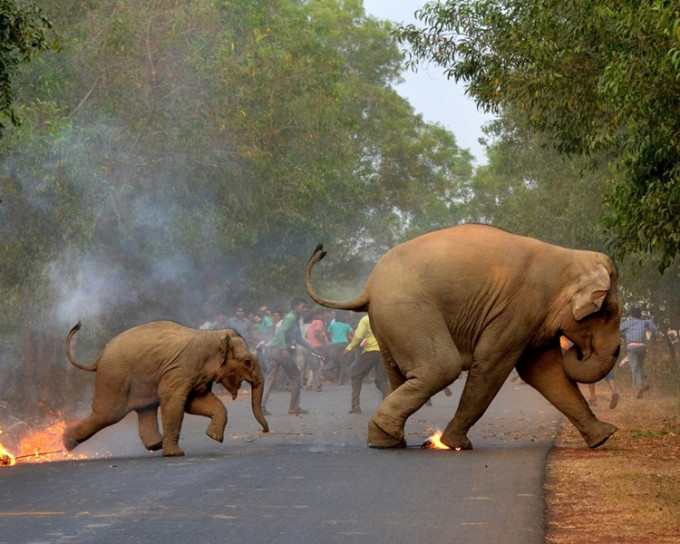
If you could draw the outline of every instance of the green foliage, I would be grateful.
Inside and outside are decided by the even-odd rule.
[[[506,114],[486,127],[487,134],[492,142],[487,149],[488,164],[476,170],[470,185],[470,195],[465,204],[465,218],[469,221],[487,222],[517,233],[531,236],[568,247],[605,251],[606,233],[603,226],[598,224],[598,218],[601,214],[608,185],[611,181],[605,162],[579,157],[565,157],[557,152],[519,118],[512,118]],[[661,274],[653,258],[640,252],[633,257],[618,261],[619,287],[627,311],[632,306],[642,302],[662,331],[680,330],[680,270],[676,261]],[[660,350],[664,354],[655,370],[657,376],[666,378],[665,372],[677,376],[674,359],[669,358],[667,345]]]
[[[312,247],[323,240],[340,260],[333,281],[354,278],[381,252],[413,231],[430,227],[435,209],[438,221],[451,222],[458,204],[453,197],[469,179],[471,158],[443,128],[429,126],[389,87],[400,75],[402,57],[385,24],[366,17],[360,2],[277,0],[176,2],[42,0],[39,5],[61,34],[61,51],[47,51],[15,74],[15,106],[23,125],[7,127],[0,155],[0,383],[21,383],[24,387],[4,397],[35,410],[39,395],[60,406],[77,401],[86,379],[79,374],[64,376],[62,343],[68,327],[83,318],[93,344],[101,345],[116,333],[139,322],[167,317],[193,326],[242,304],[250,308],[263,303],[286,309],[292,296],[304,293],[303,270]]]
[[[51,27],[51,23],[34,4],[29,4],[25,7],[15,0],[3,0],[0,4],[0,135],[1,137],[8,120],[16,126],[19,122],[13,104],[12,81],[17,74],[21,65],[29,62],[40,51],[56,46],[55,42],[50,42],[47,37],[47,32]]]
[[[472,194],[467,205],[468,220],[488,222],[516,233],[532,236],[563,246],[604,251],[604,230],[597,227],[597,218],[601,214],[607,177],[607,168],[594,159],[568,158],[558,153],[519,119],[514,120],[507,114],[487,126],[485,131],[494,142],[487,148],[488,164],[475,172],[470,188]]]
[[[386,24],[365,16],[361,1],[303,0],[91,1],[41,0],[38,4],[60,33],[61,51],[46,51],[17,74],[15,98],[23,126],[8,127],[0,153],[0,292],[2,344],[12,353],[0,353],[0,370],[8,359],[33,369],[48,350],[41,334],[62,341],[68,328],[81,318],[105,341],[114,333],[142,321],[167,317],[193,326],[242,304],[251,309],[263,303],[286,308],[292,296],[304,293],[304,267],[315,244],[322,240],[338,261],[332,281],[351,279],[385,249],[411,235],[456,221],[464,190],[472,171],[470,154],[459,149],[451,133],[425,123],[390,86],[398,79],[404,60]]]
[[[465,83],[468,92],[483,110],[517,115],[546,138],[547,143],[566,154],[593,154],[608,158],[616,181],[605,196],[607,207],[605,218],[610,248],[620,256],[643,250],[659,257],[660,268],[665,269],[678,254],[680,225],[680,115],[680,10],[674,2],[604,2],[575,3],[552,0],[531,1],[452,0],[427,4],[418,14],[425,28],[412,25],[399,29],[398,36],[412,47],[411,63],[428,59],[444,67],[451,78]]]

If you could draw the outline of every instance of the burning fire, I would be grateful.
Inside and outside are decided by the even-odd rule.
[[[48,462],[60,458],[69,458],[82,459],[87,457],[83,455],[75,456],[66,453],[63,448],[62,439],[63,432],[66,425],[64,421],[60,419],[45,429],[32,431],[26,434],[21,440],[16,454],[12,453],[0,443],[0,466],[6,465],[10,466],[15,465],[18,461],[25,462]],[[3,430],[0,427],[0,436]]]
[[[12,465],[16,463],[16,459],[7,449],[3,447],[2,443],[0,443],[0,466],[5,465]],[[2,434],[2,430],[0,427],[0,434]]]
[[[442,431],[435,429],[433,433],[426,440],[422,445],[422,449],[432,449],[449,450],[450,448],[441,442]]]
[[[442,432],[438,429],[431,429],[433,432],[421,446],[424,449],[451,450],[452,449],[441,441]],[[461,448],[455,448],[455,451],[460,451]]]

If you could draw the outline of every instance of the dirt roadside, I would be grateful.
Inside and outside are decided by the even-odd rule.
[[[568,421],[563,422],[548,462],[546,482],[546,543],[551,544],[652,544],[680,544],[680,400],[676,397],[667,397],[651,391],[642,399],[634,399],[630,388],[619,388],[621,400],[615,410],[608,409],[609,394],[604,384],[600,383],[597,390],[597,405],[592,409],[600,419],[613,423],[619,427],[617,433],[601,448],[591,451],[586,448],[580,435]]]

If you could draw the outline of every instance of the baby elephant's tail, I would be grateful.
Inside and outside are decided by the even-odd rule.
[[[80,320],[70,331],[67,337],[65,349],[67,357],[70,363],[76,367],[83,370],[88,371],[96,371],[98,366],[97,362],[89,366],[82,365],[74,360],[71,354],[70,350],[70,346],[71,340],[76,333],[80,330],[81,326]]]

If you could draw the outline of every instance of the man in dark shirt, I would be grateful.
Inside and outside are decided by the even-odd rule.
[[[642,313],[640,307],[634,307],[631,311],[631,318],[625,321],[620,324],[620,332],[624,335],[627,353],[627,357],[631,368],[633,389],[637,390],[636,398],[642,398],[644,393],[649,387],[643,366],[646,353],[647,331],[650,331],[652,337],[656,339],[660,334],[655,324],[649,319],[642,319]]]
[[[316,351],[302,336],[299,321],[307,308],[306,300],[295,297],[291,303],[291,310],[282,320],[275,333],[270,345],[269,356],[262,401],[263,412],[268,415],[266,406],[271,389],[280,368],[285,371],[290,381],[291,391],[291,396],[288,414],[300,415],[308,412],[300,407],[301,374],[291,353],[297,344],[312,352]]]

